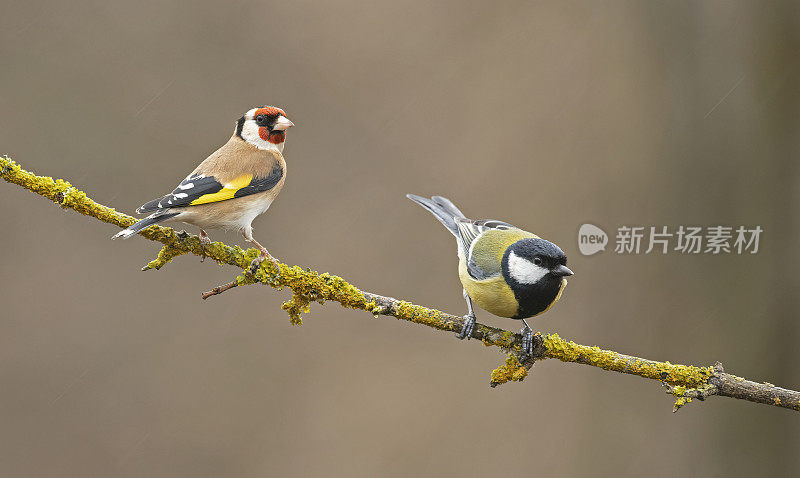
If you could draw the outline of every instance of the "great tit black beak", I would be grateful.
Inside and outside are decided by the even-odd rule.
[[[574,275],[573,271],[572,271],[564,265],[560,265],[554,269],[553,269],[552,273],[558,276],[570,276]]]

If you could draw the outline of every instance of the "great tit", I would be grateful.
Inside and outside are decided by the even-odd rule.
[[[527,356],[533,352],[533,334],[525,319],[544,313],[558,301],[567,283],[566,277],[574,274],[566,265],[567,260],[564,253],[558,246],[531,233],[504,222],[493,220],[470,220],[447,198],[436,196],[429,199],[408,193],[407,197],[429,211],[456,237],[459,261],[459,275],[468,309],[464,325],[458,337],[462,339],[471,337],[475,322],[472,300],[487,311],[497,316],[522,320],[524,327],[521,332],[523,338],[522,353]]]

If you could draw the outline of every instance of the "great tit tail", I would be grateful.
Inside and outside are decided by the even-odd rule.
[[[466,216],[447,198],[440,196],[433,196],[431,199],[438,205],[450,213],[456,218],[466,218]]]
[[[407,194],[407,197],[429,211],[457,238],[459,238],[458,228],[456,222],[456,218],[465,218],[463,214],[449,199],[439,196],[435,196],[430,199],[412,194]]]

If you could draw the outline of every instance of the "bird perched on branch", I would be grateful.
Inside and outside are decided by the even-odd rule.
[[[471,337],[476,318],[472,306],[473,300],[482,308],[497,316],[522,320],[524,327],[521,332],[523,338],[522,353],[527,356],[533,353],[532,331],[525,319],[541,314],[551,308],[559,298],[567,282],[566,277],[574,274],[566,265],[566,256],[558,246],[535,235],[504,222],[493,220],[473,220],[466,218],[458,208],[447,198],[436,196],[429,199],[408,193],[407,197],[429,211],[456,237],[459,261],[459,275],[468,309],[468,314],[464,316],[465,323],[458,337],[462,339]]]
[[[202,162],[169,194],[146,203],[137,209],[138,214],[152,213],[147,217],[112,237],[128,238],[151,225],[165,221],[177,221],[199,226],[202,247],[211,241],[204,230],[218,228],[239,230],[246,240],[257,246],[261,253],[253,264],[253,270],[266,258],[276,261],[265,248],[253,238],[251,225],[254,218],[266,211],[283,187],[286,175],[286,164],[282,154],[284,147],[286,130],[293,125],[282,109],[270,106],[251,108],[237,121],[234,133],[226,143]]]

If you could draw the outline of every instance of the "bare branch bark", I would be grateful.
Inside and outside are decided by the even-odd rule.
[[[238,280],[234,280],[229,283],[225,284],[221,286],[214,287],[212,290],[202,293],[201,298],[205,300],[211,297],[222,293],[230,289],[238,286]]]
[[[522,381],[536,361],[550,358],[572,363],[590,365],[610,371],[635,375],[665,383],[668,392],[676,397],[675,410],[696,399],[701,400],[718,395],[800,411],[800,392],[783,388],[767,383],[758,383],[724,372],[720,363],[713,366],[694,366],[655,361],[567,341],[555,334],[536,335],[534,356],[519,362],[521,336],[508,330],[477,324],[471,337],[487,346],[497,346],[509,354],[505,363],[491,373],[491,386],[513,381]],[[301,314],[309,311],[311,302],[336,301],[344,307],[365,310],[376,316],[389,316],[448,332],[460,332],[464,318],[396,299],[360,290],[339,277],[293,266],[265,261],[253,275],[246,271],[259,252],[255,249],[244,250],[217,242],[202,247],[198,237],[156,225],[144,230],[140,236],[164,244],[157,258],[147,264],[142,270],[158,269],[176,257],[187,253],[210,257],[216,261],[240,268],[243,272],[233,281],[203,294],[204,299],[238,286],[259,283],[279,289],[287,287],[293,291],[293,297],[283,305],[294,325],[302,323]],[[135,223],[135,219],[94,201],[65,180],[34,175],[7,157],[0,157],[0,176],[8,182],[16,184],[51,200],[63,207],[123,228]]]

